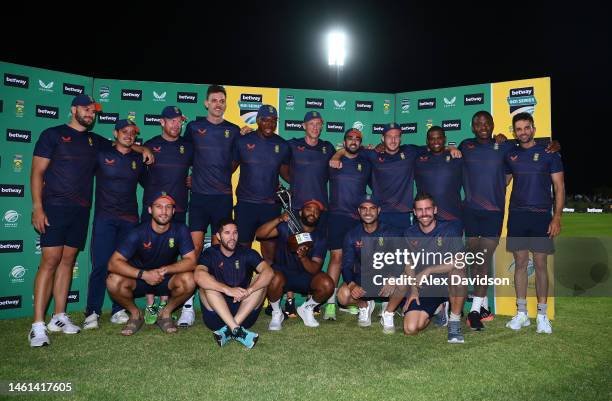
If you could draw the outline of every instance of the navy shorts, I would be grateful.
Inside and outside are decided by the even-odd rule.
[[[548,212],[514,211],[510,211],[509,214],[507,228],[507,237],[506,250],[510,252],[515,251],[526,250],[539,253],[554,254],[554,243],[547,233],[549,225],[552,219],[552,215]]]
[[[464,208],[463,220],[466,237],[483,237],[497,240],[501,234],[503,223],[504,212],[499,211],[477,210],[476,209]]]
[[[172,219],[172,222],[185,224],[186,222],[186,212],[178,212],[176,210]],[[151,214],[148,213],[148,209],[145,208],[141,214],[141,218],[140,221],[141,223],[146,222],[150,222],[151,220]]]
[[[351,217],[346,215],[330,213],[328,218],[327,233],[327,239],[328,249],[333,250],[342,249],[344,239],[348,231],[349,231],[357,225],[360,224],[360,220]]]
[[[166,275],[163,281],[157,285],[153,286],[149,284],[145,281],[141,279],[136,279],[136,287],[133,292],[133,298],[139,298],[144,296],[147,294],[153,294],[157,296],[170,296],[171,292],[168,286],[169,282],[173,275]]]
[[[276,266],[273,266],[273,269],[278,271],[282,273],[286,279],[286,282],[283,288],[283,293],[290,291],[295,292],[302,294],[309,294],[311,291],[311,283],[314,276],[304,271],[300,272],[296,271],[287,271],[281,268],[280,269]]]
[[[427,313],[430,318],[434,316],[435,312],[440,305],[448,300],[448,298],[442,297],[419,297],[420,306],[414,301],[410,304],[406,313],[412,311],[423,311]]]
[[[383,222],[384,224],[392,226],[397,228],[404,229],[410,228],[412,225],[413,216],[411,212],[402,213],[400,212],[384,212],[379,215],[379,221]]]
[[[200,305],[204,323],[210,330],[216,331],[226,325],[226,324],[214,310],[208,310],[200,299]],[[254,325],[261,311],[261,305],[252,311],[247,316],[241,324],[241,326],[248,329]],[[234,303],[232,297],[226,296],[225,297],[226,302],[232,315],[235,316],[241,304],[241,302]]]
[[[281,210],[279,205],[275,204],[259,204],[247,202],[238,202],[235,207],[235,219],[238,226],[239,242],[244,243],[252,242],[255,236],[255,233],[258,228],[265,223],[281,215]]]
[[[41,247],[69,246],[83,251],[87,237],[90,209],[85,207],[73,206],[44,205],[43,208],[50,225],[45,227],[45,233],[41,234],[40,239],[40,243]]]
[[[189,215],[189,227],[191,232],[198,231],[206,232],[210,225],[212,234],[218,231],[218,222],[224,219],[232,217],[232,195],[208,195],[192,193],[190,198]]]

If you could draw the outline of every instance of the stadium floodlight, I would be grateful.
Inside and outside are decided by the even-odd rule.
[[[327,38],[328,52],[328,62],[329,66],[343,66],[345,61],[346,53],[346,35],[342,32],[338,31],[334,31],[329,33]]]

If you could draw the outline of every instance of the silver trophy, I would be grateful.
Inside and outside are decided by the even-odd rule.
[[[291,195],[289,191],[280,184],[280,188],[276,193],[277,197],[279,198],[282,205],[283,213],[286,213],[288,217],[287,223],[291,234],[288,239],[288,245],[291,251],[296,252],[299,247],[302,246],[312,247],[313,241],[310,233],[305,232],[299,217],[293,213]]]

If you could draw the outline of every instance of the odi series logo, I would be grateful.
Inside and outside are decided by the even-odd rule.
[[[533,87],[524,87],[522,88],[518,88],[510,89],[509,94],[507,101],[509,106],[510,114],[513,115],[524,112],[528,113],[533,114],[535,110],[535,105],[537,104]]]
[[[255,124],[256,122],[257,112],[259,108],[263,103],[263,95],[259,94],[240,94],[240,98],[238,102],[241,117],[244,122],[248,124]]]

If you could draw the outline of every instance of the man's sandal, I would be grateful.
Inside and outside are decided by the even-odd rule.
[[[125,336],[130,336],[134,334],[141,329],[144,323],[144,318],[138,319],[136,319],[130,318],[120,333]]]
[[[168,317],[169,318],[158,318],[157,322],[156,323],[164,333],[169,334],[175,333],[177,332],[177,328],[172,318]]]

